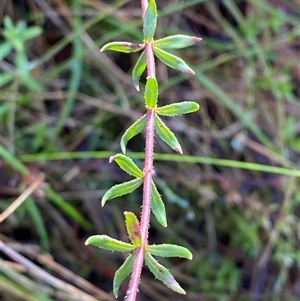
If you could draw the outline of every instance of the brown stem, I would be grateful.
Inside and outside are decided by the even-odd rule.
[[[155,113],[155,109],[147,109],[146,141],[145,159],[144,166],[144,174],[145,172],[143,187],[143,200],[141,217],[140,226],[141,230],[142,246],[136,250],[133,272],[132,273],[131,278],[125,299],[127,301],[135,301],[138,291],[144,259],[144,251],[148,243],[148,232],[150,220],[151,210],[152,185],[153,171],[154,138]],[[147,62],[147,78],[156,78],[155,63],[154,59],[152,42],[146,43],[145,47]],[[148,0],[141,0],[142,15],[143,19],[148,5]]]

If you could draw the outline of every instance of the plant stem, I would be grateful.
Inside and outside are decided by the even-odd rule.
[[[154,144],[155,109],[147,109],[146,141],[145,159],[144,166],[144,174],[145,172],[143,187],[143,198],[141,218],[140,224],[142,243],[142,247],[138,248],[136,252],[133,271],[127,292],[125,297],[126,301],[135,301],[137,296],[139,283],[140,283],[141,273],[144,261],[144,251],[148,243],[148,232],[150,220],[151,210],[152,184],[152,180],[154,172],[153,166]],[[146,43],[145,47],[147,62],[147,78],[156,78],[155,63],[152,46],[153,48],[152,42]],[[142,15],[143,19],[148,5],[148,0],[141,0]]]

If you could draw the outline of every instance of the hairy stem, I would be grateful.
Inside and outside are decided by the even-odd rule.
[[[141,230],[142,246],[136,250],[136,254],[135,258],[133,271],[129,285],[129,287],[125,297],[126,301],[135,301],[138,291],[144,259],[144,252],[145,248],[148,244],[148,232],[150,220],[151,210],[152,184],[153,172],[154,137],[155,111],[152,109],[147,109],[146,143],[144,170],[143,197],[142,209],[140,225]],[[145,44],[147,63],[147,74],[148,78],[156,78],[155,64],[152,46],[152,42]],[[143,19],[148,5],[148,0],[141,0],[142,15]]]

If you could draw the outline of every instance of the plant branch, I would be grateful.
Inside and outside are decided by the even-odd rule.
[[[151,210],[152,186],[152,180],[154,172],[153,166],[154,142],[155,109],[147,109],[146,141],[144,169],[143,198],[141,218],[140,224],[142,243],[142,247],[137,249],[135,259],[133,271],[126,296],[126,301],[135,301],[137,294],[141,276],[144,260],[144,251],[148,243],[148,232],[150,220]],[[152,41],[150,43],[146,43],[145,47],[147,62],[147,78],[156,78],[155,64]],[[141,0],[142,16],[144,18],[148,2],[147,0]]]

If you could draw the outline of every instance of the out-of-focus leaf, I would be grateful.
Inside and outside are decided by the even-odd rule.
[[[143,182],[143,178],[137,178],[135,179],[127,182],[121,183],[123,184],[118,184],[110,188],[104,195],[101,201],[101,205],[104,206],[107,200],[108,200],[124,195],[128,194],[132,192],[138,188]]]
[[[113,289],[114,295],[117,299],[119,293],[119,289],[121,285],[125,278],[129,276],[132,273],[134,261],[134,254],[130,254],[126,259],[122,265],[120,267],[115,273],[113,283]]]
[[[166,126],[157,114],[155,116],[155,127],[156,131],[162,140],[166,142],[170,147],[181,154],[182,154],[182,149],[176,137],[172,131]]]
[[[146,58],[146,56],[145,51],[143,51],[136,63],[133,69],[132,75],[133,83],[137,91],[139,91],[139,81],[141,76],[145,70],[147,65]]]
[[[149,252],[145,252],[145,258],[146,264],[155,277],[156,278],[162,282],[168,287],[174,291],[180,294],[186,294],[186,293],[176,280],[167,268],[157,262]]]
[[[0,73],[0,87],[2,87],[8,83],[12,80],[13,80],[14,76],[15,75],[11,73],[7,73],[7,72],[5,73]]]
[[[11,18],[7,15],[5,16],[3,22],[4,20],[4,25],[5,29],[9,30],[13,30],[14,28],[13,22],[12,22]]]
[[[163,227],[167,227],[167,220],[165,206],[161,197],[154,182],[152,180],[152,194],[151,209],[154,215],[158,221]]]
[[[124,212],[126,223],[126,227],[129,238],[133,244],[134,245],[137,247],[141,247],[142,245],[141,235],[139,222],[137,218],[134,213],[125,211],[127,212]]]
[[[24,84],[32,91],[42,91],[43,89],[43,88],[40,83],[30,76],[22,76],[21,79],[23,83]]]
[[[120,143],[122,151],[125,155],[126,151],[126,146],[129,140],[140,133],[141,132],[142,132],[146,124],[146,115],[143,115],[143,116],[133,123],[125,132],[121,138],[121,142]]]
[[[179,49],[188,47],[193,45],[201,41],[202,39],[203,38],[178,34],[170,36],[154,41],[154,45],[159,48],[164,49]]]
[[[55,190],[50,187],[46,187],[44,190],[46,197],[50,199],[57,207],[60,211],[60,212],[64,212],[66,215],[70,217],[70,219],[75,221],[82,227],[87,230],[89,230],[92,228],[92,224],[84,217],[78,208],[70,202],[67,201],[62,198]]]
[[[183,101],[185,102],[171,104],[161,107],[156,108],[156,110],[155,110],[157,114],[165,116],[173,116],[185,114],[194,112],[198,110],[199,109],[199,105],[195,102],[187,101]]]
[[[152,40],[156,29],[157,21],[157,9],[156,4],[154,0],[150,0],[148,4],[148,5],[145,16],[144,21],[143,27],[144,39],[145,42],[148,43]]]
[[[15,156],[6,149],[0,144],[0,157],[3,158],[4,161],[10,165],[15,169],[21,173],[24,174],[28,174],[29,172],[28,168]]]
[[[165,64],[172,68],[180,71],[186,73],[194,75],[195,74],[193,70],[185,63],[185,61],[180,58],[161,49],[157,47],[154,47],[154,52],[157,57]]]
[[[145,99],[145,103],[148,108],[152,109],[156,107],[158,95],[158,84],[156,79],[154,78],[148,78],[146,84],[144,97]]]
[[[104,45],[100,50],[100,52],[102,52],[108,50],[126,53],[129,53],[136,52],[144,48],[144,44],[138,44],[127,42],[123,41],[125,42],[111,42]]]
[[[33,27],[26,28],[22,34],[22,39],[23,41],[32,39],[38,36],[42,33],[42,28],[41,28],[37,26],[31,26]]]
[[[12,49],[12,43],[11,45],[10,41],[5,41],[5,42],[0,44],[0,60],[3,60],[9,53]]]
[[[93,235],[95,236],[91,236],[86,240],[85,245],[92,245],[100,248],[105,250],[123,252],[129,252],[134,251],[136,247],[134,245],[117,240],[106,235]]]
[[[134,163],[132,159],[126,156],[121,154],[116,154],[118,155],[111,156],[109,160],[110,164],[113,161],[115,161],[120,167],[122,169],[129,174],[135,177],[140,178],[144,176],[144,174],[140,168]]]
[[[23,77],[27,77],[30,76],[29,67],[28,59],[25,53],[25,52],[21,51],[23,52],[17,52],[16,59],[16,63],[18,70],[19,74]]]

